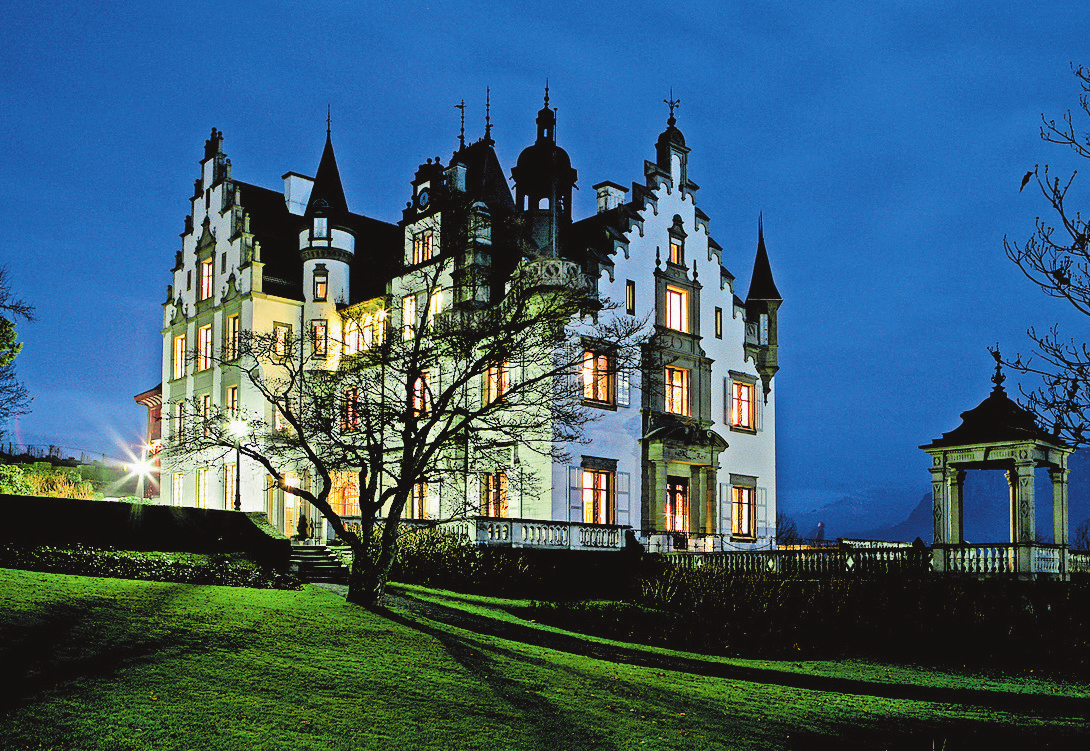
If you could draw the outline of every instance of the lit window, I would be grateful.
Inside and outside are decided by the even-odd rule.
[[[324,301],[327,299],[328,289],[328,274],[323,272],[321,273],[315,271],[314,278],[314,301]]]
[[[688,309],[688,292],[669,285],[666,289],[666,309],[665,324],[667,328],[683,332],[689,332]]]
[[[482,483],[483,495],[481,510],[483,515],[489,517],[504,518],[508,516],[507,488],[507,478],[505,472],[491,472],[484,474]]]
[[[685,265],[684,254],[684,248],[682,240],[675,238],[671,238],[670,243],[670,262],[679,265]]]
[[[209,467],[199,467],[196,471],[196,506],[199,508],[207,508],[208,502],[208,489]]]
[[[443,296],[441,287],[436,287],[432,292],[429,298],[428,321],[429,325],[433,325],[435,317],[443,310]]]
[[[430,260],[433,256],[433,236],[431,232],[426,232],[415,235],[413,239],[412,264],[418,264]]]
[[[181,506],[183,502],[183,474],[179,472],[171,473],[170,488],[170,502],[172,506]]]
[[[686,416],[690,415],[690,371],[686,369],[668,366],[665,369],[665,410],[670,413]]]
[[[635,315],[635,310],[636,306],[635,301],[635,282],[632,280],[626,280],[625,302],[626,312],[629,315]]]
[[[325,357],[327,353],[327,322],[323,319],[311,321],[311,334],[313,353],[314,357]]]
[[[274,355],[283,357],[288,355],[291,336],[291,326],[288,324],[276,323],[274,326]]]
[[[682,477],[668,476],[667,481],[667,495],[665,511],[665,531],[680,532],[688,533],[689,529],[689,511],[688,480]]]
[[[230,386],[227,390],[227,396],[226,405],[228,414],[233,420],[239,416],[239,391],[238,386]]]
[[[224,510],[231,510],[233,507],[236,489],[236,466],[234,463],[224,465],[223,505]]]
[[[185,334],[174,337],[173,341],[172,358],[172,379],[177,379],[185,376],[185,363],[186,351]]]
[[[283,414],[283,413],[278,407],[274,406],[273,409],[273,430],[279,432],[288,430],[290,426]]]
[[[607,470],[583,469],[582,474],[582,491],[583,519],[584,523],[611,524],[615,523],[612,492],[613,488],[613,472]]]
[[[414,382],[412,388],[412,404],[413,414],[418,417],[424,416],[430,413],[431,405],[430,374],[428,370],[422,370],[420,375]]]
[[[234,360],[238,358],[239,354],[240,326],[240,315],[232,315],[227,318],[226,324],[225,347],[226,351],[225,355],[227,360]]]
[[[424,482],[414,484],[412,488],[407,518],[416,519],[426,519],[427,517],[428,484]]]
[[[342,393],[341,414],[340,428],[342,432],[347,432],[358,429],[360,424],[360,414],[359,393],[358,388],[351,388],[346,390]]]
[[[605,404],[613,404],[612,376],[610,358],[607,354],[590,350],[585,350],[582,368],[583,398],[587,400]]]
[[[202,417],[203,433],[205,437],[209,437],[210,433],[211,403],[211,394],[203,394],[201,398],[201,413]]]
[[[172,404],[173,420],[173,434],[176,444],[182,444],[184,439],[184,431],[185,401],[179,401]]]
[[[204,300],[212,297],[213,285],[213,259],[209,258],[202,261],[200,267],[200,277],[199,300]]]
[[[335,513],[342,517],[349,516],[360,516],[358,474],[351,471],[336,471],[331,473],[331,491],[329,495],[329,501]]]
[[[366,315],[358,319],[347,319],[344,324],[345,354],[350,355],[357,354],[363,350],[382,344],[385,338],[386,311],[381,310],[376,313]]]
[[[410,340],[415,336],[416,312],[416,295],[406,295],[402,301],[402,327],[404,340]]]
[[[752,538],[756,536],[756,495],[754,487],[738,486],[732,486],[731,490],[732,496],[732,535]]]
[[[313,225],[313,236],[316,238],[329,238],[328,223],[328,219],[325,217],[315,217]]]
[[[714,324],[715,338],[722,339],[723,335],[723,310],[719,307],[715,307],[714,314]]]
[[[491,365],[485,375],[485,403],[490,404],[499,402],[510,386],[510,372],[507,363]]]
[[[732,386],[730,423],[732,427],[752,430],[756,429],[754,395],[755,391],[754,384],[741,381],[732,381]]]
[[[211,323],[198,328],[198,351],[197,370],[205,370],[211,367],[212,363],[212,328]]]

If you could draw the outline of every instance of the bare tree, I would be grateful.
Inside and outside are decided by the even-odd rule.
[[[1035,232],[1022,245],[1004,237],[1005,254],[1048,295],[1066,300],[1084,315],[1090,316],[1090,251],[1087,246],[1089,226],[1079,211],[1066,202],[1077,171],[1065,180],[1050,173],[1050,167],[1036,165],[1023,179],[1023,187],[1033,179],[1052,209],[1051,219],[1037,218]],[[1028,332],[1037,352],[1023,362],[1021,356],[1006,364],[1014,369],[1039,380],[1040,386],[1022,389],[1027,406],[1047,429],[1074,446],[1086,445],[1090,440],[1090,350],[1086,342],[1063,338],[1055,325],[1043,333],[1032,327]],[[1045,141],[1066,146],[1082,157],[1090,159],[1090,134],[1076,126],[1076,119],[1070,110],[1058,121],[1042,116],[1041,137]],[[1073,65],[1072,69],[1082,89],[1080,105],[1083,115],[1090,117],[1090,69]]]
[[[776,540],[777,544],[794,544],[800,540],[796,521],[790,515],[778,510],[776,518]]]
[[[13,416],[24,414],[29,410],[30,398],[25,388],[17,378],[15,370],[14,361],[23,346],[18,342],[15,327],[15,320],[19,318],[29,321],[33,320],[33,307],[12,295],[6,269],[0,266],[0,437],[4,433],[3,424]]]
[[[219,352],[214,363],[225,369],[237,369],[277,412],[272,425],[261,415],[246,415],[251,435],[239,446],[242,454],[259,463],[282,490],[312,503],[354,552],[347,600],[364,605],[380,601],[395,553],[399,526],[418,483],[466,476],[472,457],[512,447],[561,461],[568,446],[581,441],[583,428],[594,416],[584,405],[580,374],[588,344],[610,354],[613,371],[638,369],[645,326],[631,317],[610,315],[611,307],[597,300],[590,285],[558,284],[532,262],[517,268],[501,300],[481,307],[451,307],[441,313],[423,304],[409,323],[394,328],[384,300],[359,305],[345,310],[347,336],[327,344],[306,336],[288,340],[269,333],[243,332],[238,352]],[[174,454],[235,451],[235,440],[226,426],[232,415],[193,403],[181,441],[167,449]],[[335,473],[348,471],[355,474],[362,524],[358,533],[346,525],[330,503]],[[416,289],[434,290],[442,274],[442,264],[435,265],[412,285]],[[289,482],[289,475],[307,468],[316,480],[311,489]],[[447,515],[480,513],[479,500],[470,499]]]

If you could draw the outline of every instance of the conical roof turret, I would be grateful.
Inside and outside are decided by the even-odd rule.
[[[327,138],[315,179],[306,213],[308,218],[318,214],[331,217],[349,214],[345,196],[334,152],[329,129],[327,129]]]
[[[774,281],[763,236],[763,214],[759,218],[759,229],[758,246],[746,302],[748,303],[752,300],[766,300],[783,301]]]

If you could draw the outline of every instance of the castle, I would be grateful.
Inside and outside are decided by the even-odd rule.
[[[447,165],[428,159],[412,177],[407,206],[396,223],[355,214],[347,205],[329,130],[315,177],[288,171],[280,191],[235,180],[218,130],[207,141],[163,307],[162,405],[165,442],[181,439],[185,422],[213,410],[261,416],[264,425],[277,425],[277,408],[222,361],[232,359],[245,332],[274,333],[277,341],[321,357],[357,350],[385,335],[385,327],[404,330],[416,311],[480,305],[481,278],[500,286],[527,258],[485,231],[460,236],[442,229],[481,215],[493,227],[514,219],[526,228],[531,257],[551,260],[592,285],[597,296],[617,302],[619,314],[647,321],[665,364],[630,377],[608,367],[608,355],[588,346],[581,374],[584,404],[600,418],[585,426],[585,441],[567,465],[508,466],[465,463],[466,481],[421,483],[405,516],[446,521],[460,508],[463,522],[495,529],[506,520],[567,529],[559,538],[575,547],[579,529],[611,529],[607,546],[620,547],[628,530],[649,550],[771,548],[775,533],[776,499],[775,386],[779,293],[774,282],[759,221],[750,285],[744,299],[737,294],[726,251],[711,237],[709,216],[697,206],[698,185],[689,178],[689,151],[673,110],[638,183],[596,183],[597,213],[573,220],[571,198],[578,174],[555,136],[556,117],[547,88],[534,142],[522,151],[507,180],[488,128],[481,139],[468,144],[463,133]],[[270,481],[264,469],[229,452],[183,456],[166,453],[162,460],[162,498],[170,504],[225,509],[265,512],[281,533],[293,535],[299,518],[321,519],[309,505]],[[359,491],[351,471],[332,476],[331,504],[346,521],[359,513]],[[516,490],[507,478],[514,472],[537,472],[539,483]],[[435,289],[417,289],[420,270],[437,269]],[[289,474],[292,483],[317,482],[302,466]],[[331,531],[319,522],[314,535],[324,539]],[[512,447],[509,464],[519,464],[518,448]]]

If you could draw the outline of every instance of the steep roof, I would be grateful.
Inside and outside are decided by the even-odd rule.
[[[327,139],[315,178],[306,215],[309,219],[319,209],[324,207],[326,216],[341,218],[349,213],[345,196],[331,140],[331,134],[327,129]]]
[[[515,204],[503,170],[491,144],[491,139],[483,139],[457,150],[452,157],[451,163],[459,162],[466,167],[466,193],[475,200],[483,201],[494,215],[498,213],[509,213],[514,211]]]
[[[1059,438],[1048,433],[1038,426],[1034,414],[1021,407],[1007,396],[1002,385],[1003,376],[997,364],[997,371],[993,379],[995,385],[990,395],[976,407],[961,414],[962,421],[961,425],[921,448],[933,448],[1013,441],[1035,441],[1061,447],[1067,447]]]
[[[747,298],[747,303],[751,300],[782,300],[774,281],[763,237],[763,216],[759,220],[759,234],[758,245],[749,291]]]

